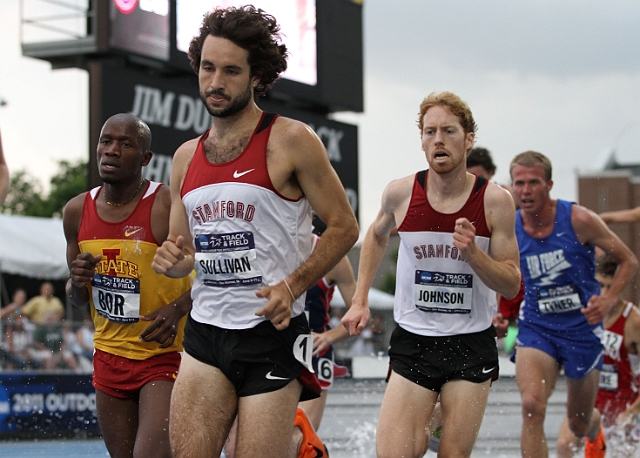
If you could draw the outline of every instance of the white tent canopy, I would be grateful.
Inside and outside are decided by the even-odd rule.
[[[66,261],[66,243],[63,230],[62,220],[58,219],[7,215],[0,215],[0,273],[4,273],[51,280],[63,280],[68,278],[69,273]]]
[[[374,288],[370,288],[368,295],[368,300],[370,309],[383,310],[393,310],[394,296]],[[345,307],[346,305],[337,287],[330,305],[337,307]]]

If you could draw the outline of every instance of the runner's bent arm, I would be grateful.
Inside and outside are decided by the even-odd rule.
[[[464,217],[457,220],[454,234],[454,245],[460,249],[463,258],[471,266],[475,273],[490,289],[510,299],[516,296],[519,290],[520,286],[519,251],[515,234],[515,205],[509,192],[490,182],[485,193],[485,213],[489,229],[491,233],[489,253],[486,253],[475,244],[475,227]]]
[[[345,255],[338,263],[325,277],[330,284],[335,284],[338,288],[347,308],[351,308],[352,298],[355,291],[356,285],[354,274],[349,260]],[[313,344],[314,350],[314,355],[316,355],[327,346],[346,339],[350,335],[344,326],[340,325],[320,334],[314,334],[314,340]]]
[[[640,221],[640,206],[634,208],[616,211],[602,213],[600,216],[604,222],[609,223],[626,223]]]
[[[334,267],[356,242],[359,234],[357,222],[342,185],[335,171],[329,162],[328,155],[320,139],[306,125],[299,126],[283,143],[289,152],[289,157],[292,161],[294,177],[300,189],[309,202],[314,211],[327,227],[320,238],[308,260],[289,276],[288,283],[296,297],[303,293]]]
[[[75,306],[85,306],[89,304],[89,293],[86,285],[92,278],[95,272],[95,268],[102,258],[101,254],[95,257],[89,253],[80,253],[80,249],[77,241],[77,236],[82,216],[84,201],[86,192],[71,199],[66,205],[63,212],[63,227],[67,244],[66,251],[67,262],[70,272],[70,277],[66,284],[65,289],[68,300]]]
[[[368,303],[368,293],[371,287],[376,273],[381,263],[387,248],[391,231],[404,217],[410,196],[414,176],[409,176],[389,183],[383,193],[381,207],[375,219],[367,231],[362,245],[356,290],[354,294],[352,305],[341,321],[351,335],[358,335],[368,325],[370,314]]]
[[[593,296],[588,302],[587,308],[580,309],[590,324],[596,324],[602,321],[604,317],[615,305],[623,290],[636,273],[638,266],[638,260],[628,247],[624,244],[616,234],[612,232],[600,217],[592,211],[580,205],[572,205],[571,222],[578,239],[581,243],[598,247],[615,258],[619,265],[615,273],[610,286],[603,295]]]
[[[278,284],[264,287],[256,295],[268,299],[267,304],[255,315],[267,317],[279,331],[287,327],[290,321],[293,301],[301,295],[337,264],[358,239],[358,228],[354,213],[347,199],[346,194],[335,171],[330,164],[326,150],[317,135],[307,126],[297,121],[280,118],[275,124],[269,144],[268,162],[269,174],[275,187],[282,195],[293,198],[305,196],[313,209],[327,227],[308,259],[286,278]]]
[[[181,198],[181,190],[182,184],[197,144],[197,139],[193,139],[179,147],[174,156],[172,167],[170,188],[171,196],[171,207],[169,221],[169,234],[167,238],[157,250],[152,263],[152,267],[156,273],[163,274],[175,278],[182,278],[192,273],[194,262],[194,249],[187,214]]]

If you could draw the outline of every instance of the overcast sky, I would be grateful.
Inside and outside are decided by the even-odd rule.
[[[620,162],[640,162],[640,65],[640,2],[630,0],[602,2],[579,0],[518,2],[511,0],[478,1],[466,0],[364,0],[365,114],[337,114],[336,119],[359,124],[360,158],[360,228],[364,232],[377,213],[383,188],[388,182],[426,167],[416,124],[418,105],[429,92],[452,90],[470,105],[479,128],[476,145],[489,148],[498,167],[497,182],[508,182],[508,163],[515,154],[534,148],[550,157],[554,166],[554,198],[577,199],[577,172],[587,173],[601,168],[614,147]],[[51,70],[48,63],[21,57],[19,38],[19,0],[0,1],[0,95],[9,103],[0,109],[0,123],[6,155],[11,171],[27,167],[35,175],[48,180],[57,160],[87,157],[87,77],[81,70]]]

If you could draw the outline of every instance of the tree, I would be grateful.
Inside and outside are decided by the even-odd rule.
[[[10,181],[10,186],[5,203],[2,208],[4,213],[27,216],[50,217],[54,216],[60,217],[63,209],[69,199],[82,192],[86,191],[88,186],[87,162],[80,160],[73,163],[62,159],[58,164],[59,170],[50,180],[50,191],[48,196],[43,196],[42,186],[39,180],[24,170],[20,170],[12,174]]]
[[[19,170],[11,175],[9,190],[3,208],[4,213],[20,215],[39,216],[48,216],[44,207],[44,200],[42,196],[42,186],[39,181],[24,170]]]
[[[70,199],[83,192],[88,189],[88,165],[86,161],[79,160],[74,163],[65,160],[61,160],[58,164],[60,169],[58,173],[51,178],[51,189],[47,201],[48,207],[51,212],[49,216],[61,216],[63,208]]]

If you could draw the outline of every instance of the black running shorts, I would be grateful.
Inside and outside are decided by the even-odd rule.
[[[203,363],[219,368],[235,387],[237,395],[241,397],[275,391],[289,384],[292,380],[297,379],[302,383],[303,389],[300,400],[316,399],[322,390],[314,373],[310,372],[294,357],[293,348],[299,335],[311,333],[305,315],[292,318],[289,327],[279,332],[270,321],[265,321],[252,328],[239,330],[222,328],[194,321],[189,314],[186,325],[183,344],[185,352]]]
[[[397,325],[391,336],[389,353],[390,359],[390,369],[405,378],[432,391],[440,392],[443,385],[449,381],[456,380],[465,380],[476,383],[481,383],[489,379],[495,380],[498,375],[498,357],[495,328],[491,326],[484,331],[474,333],[440,337],[423,336],[410,333]]]

